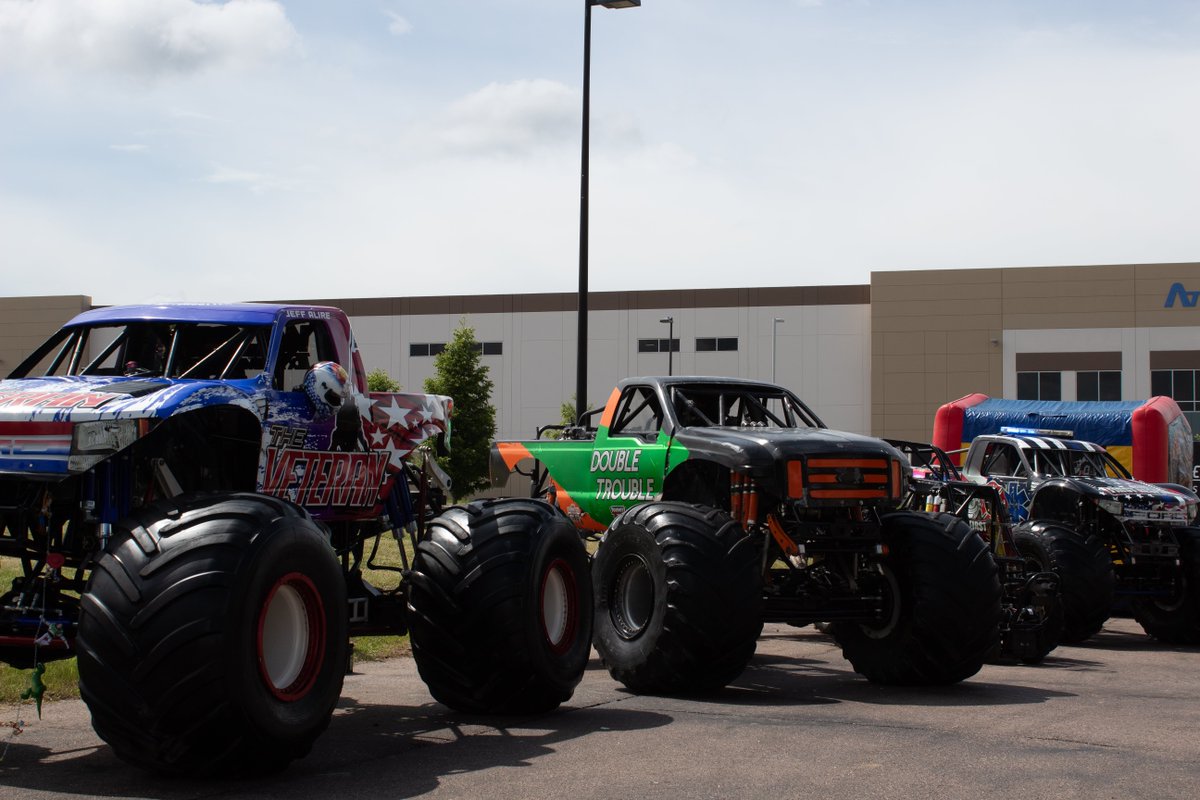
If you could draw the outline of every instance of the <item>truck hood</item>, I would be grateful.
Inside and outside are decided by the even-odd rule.
[[[239,381],[209,381],[106,377],[72,377],[0,380],[0,472],[66,473],[74,425],[84,422],[123,419],[157,420],[210,405],[238,405],[262,417],[250,398],[258,379]]]
[[[823,428],[745,428],[722,427],[688,428],[678,428],[674,437],[694,456],[700,454],[735,468],[770,468],[785,461],[809,455],[872,455],[903,460],[899,452],[892,446],[877,438]]]
[[[257,382],[255,378],[242,381],[215,381],[151,379],[132,377],[77,377],[71,376],[0,381],[0,422],[74,422],[126,418],[165,418],[177,412],[208,405],[243,402],[250,409],[249,399]]]
[[[1086,496],[1091,498],[1112,515],[1126,521],[1145,522],[1167,522],[1186,525],[1195,514],[1196,496],[1184,488],[1176,489],[1136,480],[1074,476],[1069,478],[1049,480],[1039,491],[1046,485],[1069,484]]]

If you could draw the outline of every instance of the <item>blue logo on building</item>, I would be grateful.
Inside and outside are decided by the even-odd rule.
[[[1200,300],[1200,290],[1192,291],[1187,291],[1181,282],[1176,282],[1169,288],[1166,299],[1164,303],[1164,308],[1173,308],[1177,299],[1183,308],[1195,308]]]

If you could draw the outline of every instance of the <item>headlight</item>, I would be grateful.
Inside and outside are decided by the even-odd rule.
[[[1099,499],[1096,504],[1103,510],[1112,515],[1119,517],[1123,515],[1124,511],[1124,507],[1121,501],[1109,499]]]
[[[137,440],[141,428],[145,420],[120,419],[76,423],[73,429],[71,452],[68,461],[68,470],[74,472],[83,472],[113,454],[125,448]]]

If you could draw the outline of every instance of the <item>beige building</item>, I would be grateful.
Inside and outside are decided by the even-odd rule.
[[[601,403],[616,380],[633,375],[666,374],[669,361],[674,374],[725,375],[777,381],[795,391],[832,427],[890,437],[929,440],[935,411],[941,404],[976,391],[996,397],[1039,399],[1142,399],[1158,393],[1175,396],[1200,432],[1200,263],[875,272],[869,285],[659,291],[597,292],[590,296],[588,401]],[[530,294],[304,300],[343,307],[352,319],[367,369],[384,368],[406,388],[418,391],[433,369],[434,357],[462,320],[473,327],[493,379],[500,437],[530,437],[537,426],[558,420],[560,404],[572,398],[575,382],[575,294]],[[0,299],[0,372],[6,374],[59,324],[92,304],[86,296]]]
[[[1196,381],[1200,368],[1200,263],[1071,267],[1015,268],[872,273],[871,290],[872,370],[871,432],[886,437],[928,439],[938,405],[973,392],[1018,399],[1137,400],[1160,394],[1176,397],[1196,431],[1200,432]]]
[[[52,296],[0,298],[0,375],[7,375],[20,364],[22,360],[54,333],[62,323],[92,306],[91,297],[79,295],[66,296]]]

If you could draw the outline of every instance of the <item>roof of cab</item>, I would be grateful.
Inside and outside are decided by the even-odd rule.
[[[339,311],[330,307],[256,303],[234,303],[230,304],[188,304],[130,305],[99,308],[81,313],[66,324],[68,326],[137,321],[161,321],[264,325],[271,324],[279,313],[288,309],[333,312]]]

